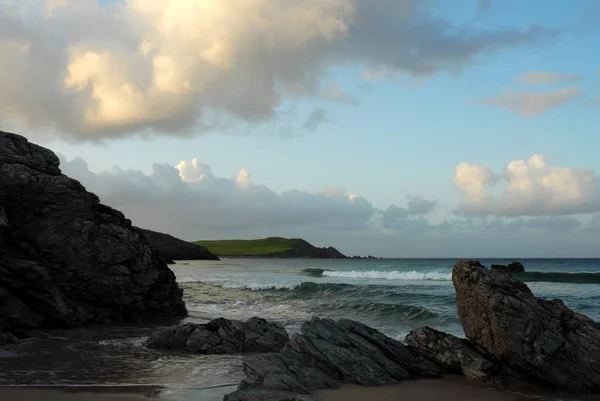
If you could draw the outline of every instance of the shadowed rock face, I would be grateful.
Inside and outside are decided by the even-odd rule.
[[[225,397],[225,401],[258,400],[264,399],[275,400],[291,400],[295,394],[310,394],[319,389],[337,388],[346,383],[368,386],[377,386],[396,383],[405,379],[432,377],[440,377],[442,369],[418,355],[402,344],[361,323],[349,320],[334,321],[329,319],[313,318],[301,327],[302,334],[293,336],[290,342],[285,345],[279,353],[251,355],[244,359],[244,369],[247,378],[240,384],[238,391]]]
[[[493,270],[497,270],[502,271],[506,273],[521,273],[525,272],[525,270],[524,265],[519,262],[513,262],[507,265],[498,265],[492,264],[490,268]]]
[[[147,344],[150,348],[165,349],[186,349],[192,352],[204,354],[224,354],[244,352],[275,352],[280,350],[289,339],[287,332],[281,323],[269,322],[264,319],[253,317],[244,322],[221,318],[215,319],[206,324],[199,324],[187,323],[161,330],[148,339]]]
[[[0,329],[51,327],[67,327],[115,321],[133,321],[149,318],[186,315],[186,310],[174,274],[152,248],[139,229],[132,227],[131,222],[120,212],[101,204],[97,196],[88,192],[79,182],[61,174],[58,157],[49,150],[31,143],[21,136],[0,132]]]
[[[458,314],[466,335],[470,341],[496,360],[520,373],[536,378],[560,388],[576,392],[591,393],[600,392],[600,325],[587,317],[566,307],[561,300],[544,300],[536,298],[524,283],[506,274],[481,267],[478,262],[459,261],[454,268],[452,278],[456,291]]]
[[[205,247],[181,240],[170,235],[145,229],[141,229],[146,237],[158,251],[160,255],[168,261],[181,260],[220,260],[217,256],[213,254]]]
[[[468,378],[496,384],[501,387],[505,386],[512,381],[522,379],[518,374],[507,367],[487,357],[469,341],[436,330],[428,327],[423,327],[413,330],[406,338],[406,342],[414,351],[441,366],[448,372],[463,375]]]

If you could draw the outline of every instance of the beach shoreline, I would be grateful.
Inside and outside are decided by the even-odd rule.
[[[504,390],[500,390],[486,384],[455,375],[447,375],[439,379],[406,380],[397,384],[378,387],[364,387],[356,385],[345,385],[339,389],[317,391],[319,401],[437,401],[443,399],[447,401],[514,401],[543,400],[578,401],[599,400],[600,396],[577,396],[561,394],[555,391],[547,391],[528,384],[516,385]],[[164,401],[172,399],[164,396],[165,387],[159,386],[134,386],[0,386],[0,400],[5,401],[143,401],[149,400]]]

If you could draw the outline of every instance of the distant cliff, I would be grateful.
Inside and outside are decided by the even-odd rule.
[[[348,258],[333,247],[316,247],[303,239],[293,238],[269,237],[269,238],[250,240],[227,240],[197,241],[193,244],[204,246],[218,256],[243,257],[286,258]]]
[[[210,252],[206,247],[181,240],[170,235],[145,229],[142,229],[145,236],[156,249],[160,255],[169,262],[177,260],[219,260],[218,256]]]

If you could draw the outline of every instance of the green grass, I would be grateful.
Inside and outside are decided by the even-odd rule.
[[[195,241],[194,244],[204,246],[217,256],[255,256],[266,255],[274,253],[281,252],[295,248],[296,243],[299,239],[293,238],[269,237],[269,238],[250,240],[215,240]]]

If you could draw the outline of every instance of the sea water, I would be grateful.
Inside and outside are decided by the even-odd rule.
[[[410,330],[425,325],[460,336],[465,336],[457,316],[451,272],[455,259],[365,259],[359,260],[255,259],[227,258],[220,261],[180,261],[171,267],[183,289],[189,316],[184,320],[200,323],[219,317],[245,320],[254,315],[281,322],[290,332],[298,332],[302,323],[313,316],[356,319],[374,327],[391,337],[402,340]],[[152,386],[163,400],[220,400],[223,394],[232,391],[242,378],[242,357],[237,355],[191,355],[187,353],[146,349],[144,342],[153,331],[178,322],[161,322],[157,324],[106,326],[81,329],[47,332],[43,337],[24,341],[0,351],[0,385],[73,386]],[[520,259],[528,272],[516,276],[527,283],[536,296],[551,299],[560,298],[571,308],[600,322],[600,259]],[[480,260],[485,265],[510,263],[512,259],[500,260]]]

